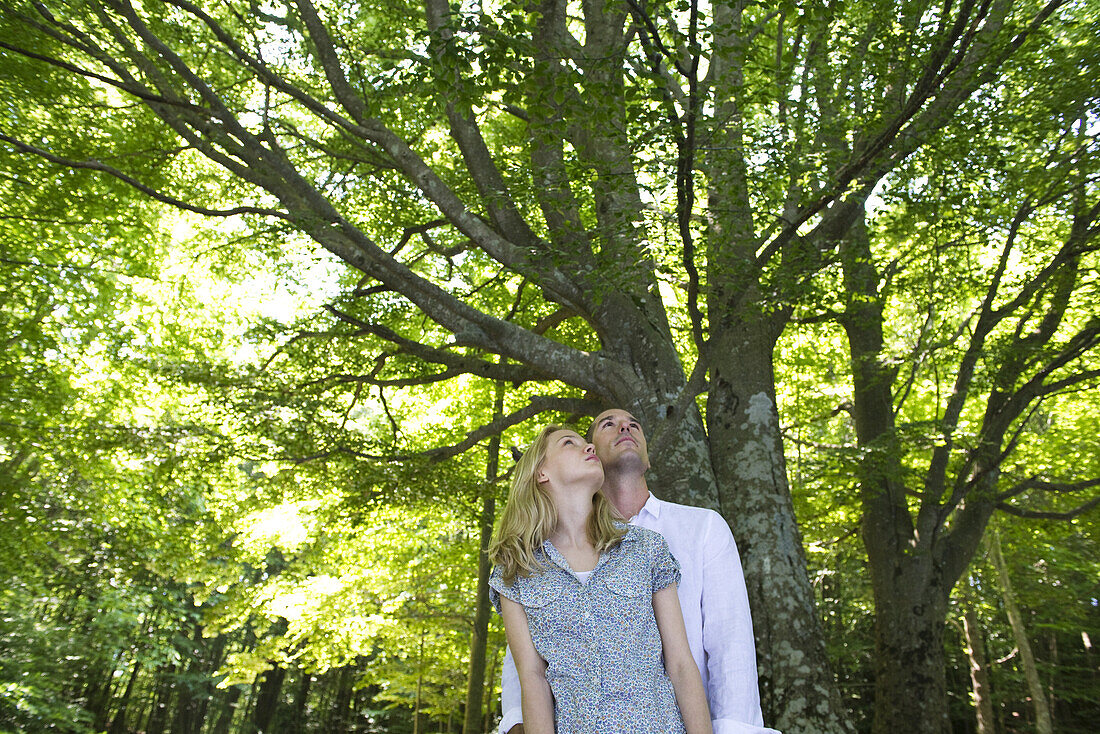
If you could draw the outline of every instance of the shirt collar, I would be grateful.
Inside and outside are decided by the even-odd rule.
[[[542,544],[543,553],[552,563],[571,575],[575,574],[565,558],[552,542],[547,539]],[[616,525],[626,529],[626,534],[622,537],[621,543],[637,541],[638,532],[636,528],[627,524],[620,523],[616,521]],[[592,573],[599,569],[608,559],[615,549],[601,551],[596,566],[592,569]]]
[[[663,502],[650,492],[647,500],[641,509],[632,520],[636,520],[644,514],[650,514],[655,520],[659,519]]]

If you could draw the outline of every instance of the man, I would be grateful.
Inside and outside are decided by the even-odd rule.
[[[699,668],[710,707],[715,734],[779,734],[763,726],[760,706],[752,626],[743,574],[734,539],[726,522],[715,511],[661,501],[649,492],[644,475],[649,467],[646,439],[639,422],[627,411],[613,408],[598,415],[588,434],[603,465],[605,477],[602,491],[624,518],[630,518],[630,523],[662,533],[681,566],[682,578],[678,591],[691,652]],[[502,675],[502,718],[499,732],[513,734],[523,732],[519,679],[509,652],[505,658]]]

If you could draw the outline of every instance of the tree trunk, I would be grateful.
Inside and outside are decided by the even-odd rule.
[[[875,711],[872,731],[881,734],[902,731],[913,734],[942,734],[949,730],[946,708],[946,689],[944,671],[943,633],[947,607],[947,595],[929,561],[919,558],[904,559],[889,570],[872,570],[876,611],[875,648]],[[902,728],[898,728],[899,722],[907,722]]]
[[[1003,558],[999,536],[994,532],[989,542],[990,555],[998,574],[1005,608],[1020,656],[1021,663],[1036,716],[1036,734],[1052,734],[1053,726],[1045,692],[1042,685],[1025,625],[1013,592],[1007,567]]]
[[[341,668],[336,676],[328,675],[329,689],[335,684],[335,692],[332,698],[332,703],[329,713],[328,723],[325,729],[333,732],[345,730],[348,710],[352,699],[352,689],[353,669],[349,664]]]
[[[148,734],[163,734],[166,727],[174,689],[174,683],[176,672],[176,664],[161,668],[157,671],[155,692],[150,710],[149,717],[144,730]]]
[[[772,354],[786,317],[755,316],[742,323],[734,313],[723,317],[721,327],[714,325],[719,316],[712,314],[712,330],[724,333],[711,350],[711,376],[705,428],[695,401],[683,399],[691,391],[665,328],[650,321],[648,330],[631,316],[637,313],[621,303],[603,315],[616,339],[605,339],[605,349],[631,361],[633,369],[606,379],[612,406],[632,411],[645,424],[652,466],[648,475],[649,487],[663,499],[718,510],[731,526],[741,554],[754,625],[764,721],[789,734],[843,732],[850,730],[825,649],[788,486],[776,408]]]
[[[295,696],[292,709],[292,719],[289,725],[289,734],[299,734],[305,730],[306,726],[305,716],[311,685],[313,679],[311,674],[306,670],[299,668],[300,678],[298,687]]]
[[[232,686],[221,698],[219,710],[210,734],[229,734],[236,713],[241,692],[240,686]]]
[[[89,666],[87,670],[88,680],[84,690],[85,708],[92,716],[95,730],[100,731],[106,728],[109,716],[110,690],[114,670],[113,663],[111,667],[97,671],[95,666]]]
[[[135,684],[142,666],[139,660],[135,660],[124,692],[120,698],[117,710],[108,729],[108,734],[122,734],[127,730],[126,725],[127,713]]]
[[[966,650],[970,664],[970,674],[977,726],[977,734],[995,734],[995,725],[989,669],[989,662],[980,625],[977,616],[969,602],[964,603],[963,628],[966,644]]]
[[[186,652],[187,661],[186,674],[182,681],[178,677],[175,682],[176,694],[176,707],[171,727],[172,734],[196,734],[202,730],[204,726],[208,701],[212,688],[209,676],[219,663],[226,639],[221,635],[211,643],[204,637],[202,624],[194,622],[190,644]]]
[[[485,732],[490,732],[496,719],[496,703],[499,699],[496,693],[496,681],[499,680],[498,662],[502,662],[503,656],[503,650],[497,647],[491,656],[487,656],[490,661],[487,672],[486,679],[488,683],[484,692],[483,705],[484,715],[482,721],[482,727]]]
[[[282,686],[286,672],[284,667],[277,665],[262,674],[262,679],[254,708],[252,712],[252,723],[256,731],[265,734],[273,732],[272,724],[279,705]]]
[[[946,690],[944,675],[943,630],[946,620],[947,601],[953,579],[944,579],[942,568],[933,560],[932,537],[919,537],[907,508],[907,495],[895,428],[892,394],[894,373],[883,357],[883,305],[878,291],[879,275],[875,268],[862,215],[843,237],[840,246],[845,287],[849,300],[841,323],[848,338],[853,382],[853,419],[862,455],[857,469],[862,503],[862,538],[868,554],[875,608],[875,708],[872,731],[881,734],[900,731],[941,734],[947,725]]]
[[[413,734],[419,734],[420,730],[420,714],[422,699],[421,697],[422,693],[424,674],[424,655],[423,657],[425,633],[422,629],[420,637],[417,667],[417,680],[413,713]]]
[[[788,734],[850,731],[825,648],[788,485],[775,398],[772,354],[779,330],[762,319],[756,323],[738,323],[717,346],[711,366],[711,383],[707,408],[710,455],[717,478],[721,511],[733,530],[745,572],[757,646],[757,661],[764,722]]]
[[[482,702],[484,694],[486,675],[486,657],[488,628],[491,611],[488,595],[488,580],[491,569],[488,552],[494,524],[495,510],[494,484],[497,478],[499,464],[500,438],[498,433],[489,440],[485,493],[480,520],[480,526],[475,615],[471,639],[463,729],[463,734],[475,734],[481,730],[482,720]],[[504,390],[502,383],[497,383],[494,408],[494,419],[502,415]]]

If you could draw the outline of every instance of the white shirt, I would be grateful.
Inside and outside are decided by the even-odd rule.
[[[775,730],[764,727],[760,705],[752,625],[743,573],[736,545],[727,523],[713,510],[665,502],[651,495],[631,523],[661,533],[681,566],[682,576],[678,591],[690,649],[699,668],[710,708],[715,734],[779,734]],[[506,654],[502,670],[502,718],[499,731],[504,734],[522,721],[521,693],[517,672],[509,650]]]

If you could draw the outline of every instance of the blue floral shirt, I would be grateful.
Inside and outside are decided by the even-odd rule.
[[[491,602],[499,612],[501,594],[521,604],[525,609],[535,649],[548,663],[546,674],[554,699],[557,734],[681,734],[684,730],[671,683],[664,668],[661,642],[652,606],[652,593],[680,581],[679,565],[661,534],[631,525],[619,545],[601,555],[586,584],[578,580],[565,559],[549,541],[544,542],[542,560],[547,567],[526,577],[518,577],[507,587],[498,566],[489,579]]]

